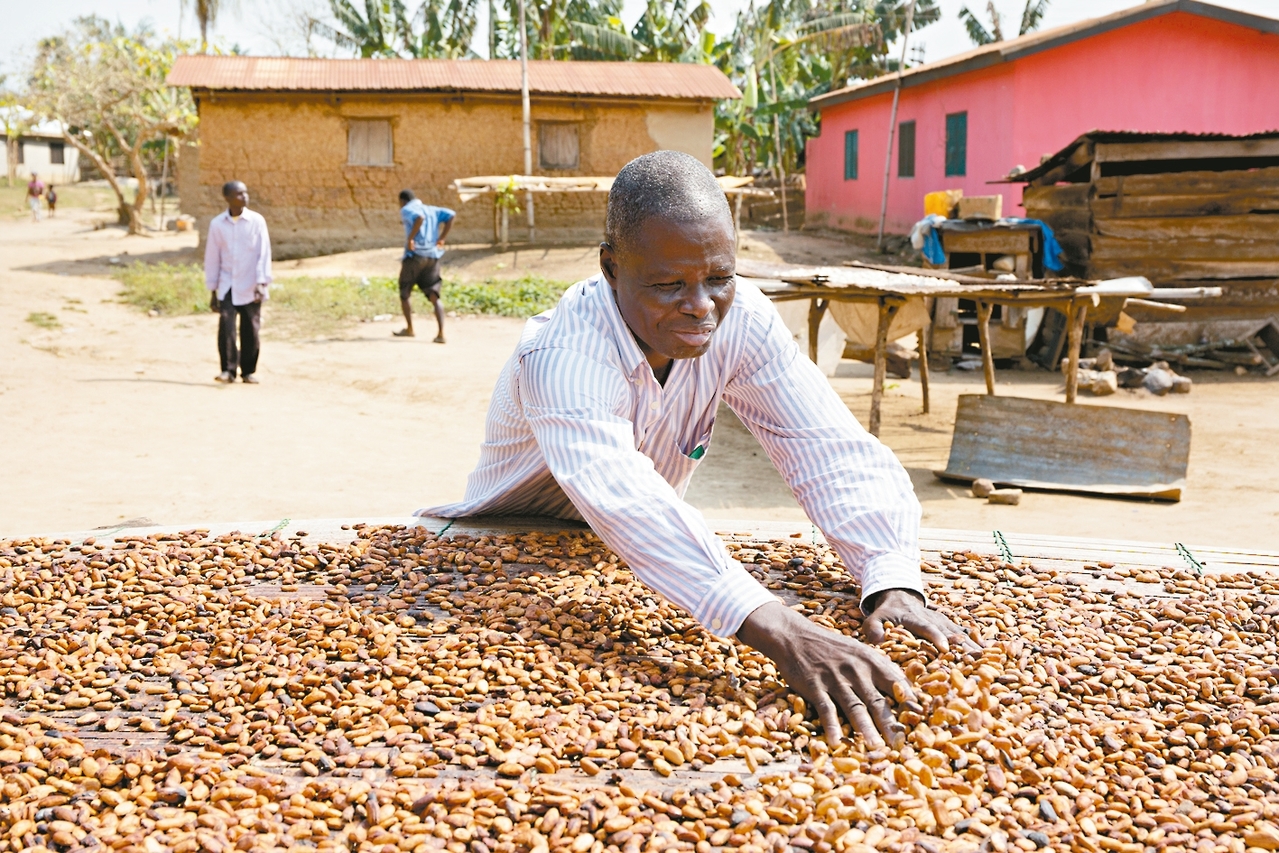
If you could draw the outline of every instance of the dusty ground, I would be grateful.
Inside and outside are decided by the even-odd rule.
[[[0,221],[0,359],[0,469],[6,473],[0,500],[0,536],[96,526],[113,527],[136,518],[172,524],[241,519],[395,515],[460,496],[477,452],[489,391],[522,326],[518,320],[461,318],[450,321],[448,346],[390,338],[390,323],[356,324],[335,338],[285,339],[275,333],[267,307],[261,386],[222,387],[210,381],[217,370],[214,317],[150,318],[115,302],[116,284],[108,278],[111,257],[181,260],[192,258],[191,236],[125,237],[118,229],[92,230],[90,213],[70,210],[54,222]],[[1028,493],[1019,507],[992,507],[931,476],[946,463],[957,394],[981,391],[980,374],[935,374],[933,415],[920,416],[918,381],[900,381],[886,394],[884,438],[911,471],[929,526],[1279,549],[1279,380],[1197,373],[1192,395],[1159,399],[1128,393],[1093,403],[1187,412],[1194,434],[1185,499],[1176,505]],[[752,438],[729,417],[721,417],[714,444],[688,495],[710,517],[798,520],[803,514]],[[460,247],[448,257],[453,274],[476,279],[534,272],[558,279],[576,279],[596,269],[593,246],[492,253],[481,247]],[[866,245],[817,235],[751,234],[744,256],[795,261],[836,261],[863,254]],[[280,264],[278,274],[394,275],[397,252],[391,249]],[[846,361],[832,383],[860,418],[869,410],[869,367]],[[1046,373],[1000,372],[1002,392],[1061,400],[1058,378]],[[26,321],[34,311],[56,315],[61,326],[47,330]]]

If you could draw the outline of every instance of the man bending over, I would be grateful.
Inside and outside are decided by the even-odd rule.
[[[735,236],[726,198],[708,169],[690,155],[661,150],[630,162],[618,175],[609,194],[600,274],[570,287],[556,308],[529,320],[518,347],[500,375],[490,406],[481,458],[460,503],[423,510],[418,514],[447,517],[526,514],[585,520],[645,584],[686,609],[716,636],[736,638],[770,656],[789,685],[813,705],[832,744],[841,739],[838,708],[873,747],[905,737],[887,695],[913,695],[902,671],[879,650],[815,624],[775,599],[732,558],[698,512],[681,498],[710,444],[717,408],[722,398],[759,441],[804,507],[860,583],[867,637],[878,643],[888,620],[945,649],[951,639],[976,647],[949,618],[925,606],[917,540],[920,510],[907,474],[890,451],[861,428],[816,366],[802,356],[771,302],[756,288],[735,279]]]
[[[400,337],[414,337],[414,331],[410,298],[415,285],[432,304],[437,322],[437,334],[434,343],[446,343],[443,331],[444,310],[440,300],[442,278],[438,267],[444,251],[444,243],[455,217],[453,210],[423,204],[411,190],[405,189],[399,195],[401,206],[401,217],[406,231],[406,240],[399,281],[400,297],[407,328],[393,334]]]

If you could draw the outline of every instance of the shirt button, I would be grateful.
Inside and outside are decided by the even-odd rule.
[[[658,409],[658,401],[654,400],[649,403],[649,408],[654,411]]]
[[[716,618],[712,620],[711,625],[713,629],[717,630],[722,627],[722,622],[720,618]]]

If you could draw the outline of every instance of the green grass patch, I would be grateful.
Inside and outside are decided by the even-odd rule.
[[[458,283],[446,281],[442,289],[442,299],[447,309],[462,314],[486,314],[522,318],[530,317],[554,307],[570,283],[550,280],[534,275],[527,275],[519,279],[511,281],[497,281],[490,279],[482,283]]]
[[[203,270],[198,264],[151,264],[135,263],[128,266],[116,276],[122,285],[121,299],[126,303],[147,311],[154,311],[167,315],[183,315],[201,313],[209,310],[209,294],[205,286]]]
[[[26,322],[30,323],[40,328],[47,329],[53,329],[58,328],[62,325],[56,315],[46,312],[30,312],[26,318]]]
[[[269,306],[287,325],[310,331],[324,331],[346,322],[368,321],[379,315],[401,314],[397,280],[385,277],[356,278],[346,277],[311,278],[280,278],[272,285]],[[569,284],[529,275],[515,280],[488,280],[478,283],[443,282],[442,297],[446,310],[460,314],[479,314],[526,318],[553,307]],[[116,275],[122,286],[121,300],[143,310],[172,315],[207,312],[209,299],[200,265],[133,264]],[[429,304],[417,289],[413,298],[415,311],[429,311]]]

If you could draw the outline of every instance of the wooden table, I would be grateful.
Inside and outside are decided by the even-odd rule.
[[[990,343],[989,321],[994,304],[1056,308],[1069,318],[1068,363],[1066,373],[1066,402],[1074,403],[1077,396],[1077,373],[1087,309],[1100,304],[1100,297],[1087,282],[1066,281],[1004,282],[940,272],[888,266],[795,266],[738,260],[738,276],[752,281],[774,301],[809,300],[809,357],[816,361],[817,330],[831,301],[877,303],[879,311],[874,361],[874,374],[868,430],[875,435],[879,435],[889,327],[896,311],[911,297],[953,297],[977,302],[979,339],[987,394],[995,394],[994,366]],[[923,411],[929,411],[926,335],[919,333]],[[1126,294],[1106,293],[1112,297]]]

